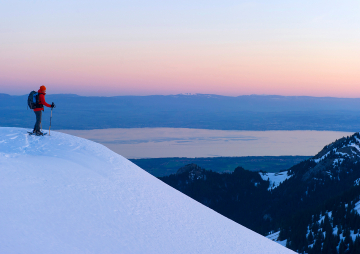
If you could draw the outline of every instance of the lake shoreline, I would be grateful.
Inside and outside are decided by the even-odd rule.
[[[294,130],[286,131],[281,130],[273,131],[249,131],[227,130],[192,129],[186,128],[113,128],[109,129],[81,130],[56,130],[61,132],[88,139],[104,145],[115,152],[129,159],[183,157],[187,158],[206,157],[229,157],[264,156],[312,156],[319,152],[324,146],[344,136],[348,136],[354,134],[350,132],[324,131],[292,131]]]

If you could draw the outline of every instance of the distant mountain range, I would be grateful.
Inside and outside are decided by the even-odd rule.
[[[91,97],[68,94],[50,95],[45,96],[48,102],[54,102],[57,106],[53,113],[52,128],[57,129],[89,129],[124,128],[162,127],[234,130],[319,130],[356,131],[360,130],[360,99],[295,96],[264,96],[256,95],[232,97],[226,96],[198,94],[194,95],[173,95],[96,97]],[[0,116],[0,126],[32,127],[34,120],[34,115],[29,109],[27,112],[27,95],[19,96],[12,96],[5,94],[0,94],[0,108],[2,112]],[[50,110],[46,110],[44,119],[48,119]],[[43,120],[43,127],[47,128],[49,121]]]
[[[194,164],[188,165],[178,170],[177,174],[158,178],[166,183],[216,211],[233,220],[275,240],[300,253],[360,253],[360,134],[356,133],[351,136],[342,138],[324,147],[317,155],[298,164],[283,172],[276,174],[248,171],[240,167],[236,168],[234,172],[221,174],[203,169]]]

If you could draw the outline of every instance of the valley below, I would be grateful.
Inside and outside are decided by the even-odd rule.
[[[236,167],[234,171],[220,173],[205,169],[195,164],[189,164],[179,169],[175,174],[159,177],[164,182],[199,202],[236,222],[249,228],[299,253],[315,254],[322,253],[359,253],[360,249],[360,133],[341,138],[325,146],[314,156],[306,159],[278,173],[271,173],[247,170],[240,166]]]

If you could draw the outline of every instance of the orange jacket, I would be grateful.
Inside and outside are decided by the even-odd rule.
[[[45,100],[45,93],[41,92],[41,90],[38,90],[39,97],[39,101],[41,105],[44,105],[48,107],[50,107],[52,106],[48,104]],[[34,111],[39,111],[44,110],[44,107],[40,107],[42,108],[35,108]]]

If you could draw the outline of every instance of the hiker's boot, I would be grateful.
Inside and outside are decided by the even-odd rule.
[[[40,131],[36,131],[36,135],[39,136],[43,136],[44,134]]]

